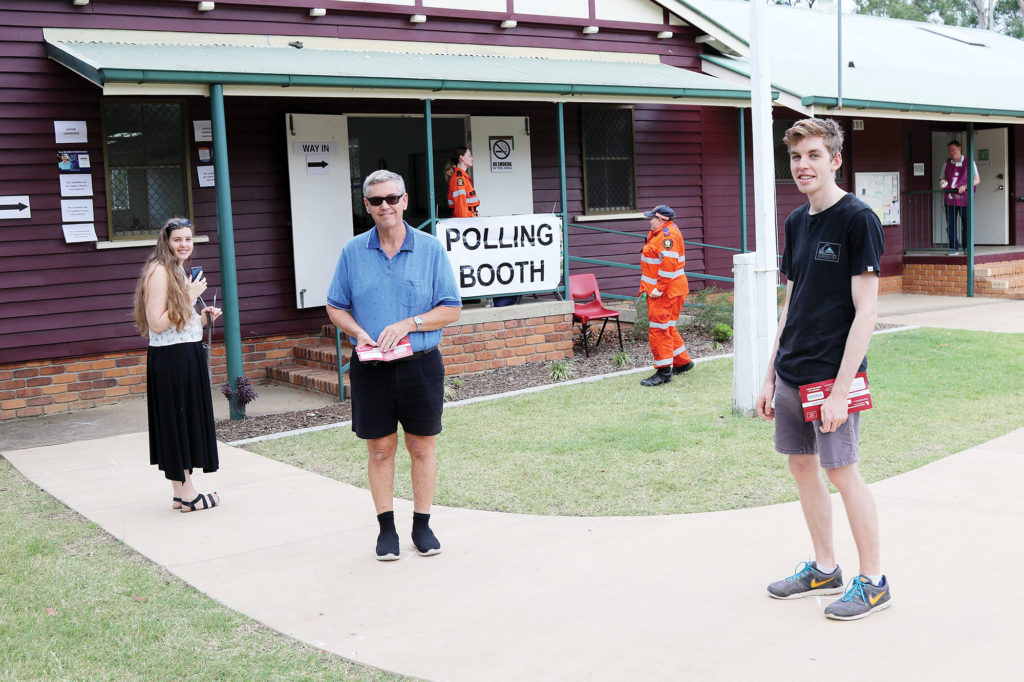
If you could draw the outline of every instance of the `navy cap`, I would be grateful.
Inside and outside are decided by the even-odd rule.
[[[675,215],[676,215],[673,209],[665,205],[659,205],[652,210],[644,213],[644,217],[650,218],[655,217],[655,214],[659,214],[669,219],[669,220],[674,219]]]

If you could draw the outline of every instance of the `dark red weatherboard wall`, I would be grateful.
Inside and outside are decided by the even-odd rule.
[[[302,3],[218,3],[214,13],[199,13],[194,1],[99,0],[78,8],[67,0],[6,0],[0,7],[0,80],[5,96],[0,104],[0,178],[4,195],[30,195],[32,218],[0,221],[3,237],[0,266],[0,364],[144,348],[131,322],[131,293],[148,247],[97,250],[93,243],[65,244],[61,230],[60,197],[55,151],[53,120],[86,120],[89,143],[71,147],[91,153],[96,231],[101,242],[107,239],[100,89],[44,56],[42,28],[96,28],[293,35],[532,46],[660,54],[664,63],[697,69],[698,49],[689,30],[676,28],[676,39],[657,41],[649,27],[613,25],[583,39],[578,26],[521,23],[515,31],[501,31],[492,15],[432,16],[425,25],[409,25],[407,9],[372,12],[359,8],[313,20]],[[423,113],[420,101],[228,97],[226,107],[242,335],[246,338],[315,331],[325,319],[323,310],[295,310],[287,167],[281,140],[283,115],[288,112]],[[686,237],[703,241],[703,210],[701,195],[700,109],[683,107],[638,106],[635,111],[639,199],[642,205],[665,202],[677,207]],[[553,103],[435,102],[435,113],[527,115],[531,117],[536,209],[549,211],[558,198],[557,133]],[[212,241],[198,245],[195,259],[205,265],[213,288],[221,282],[217,254],[215,188],[200,188],[191,163],[193,212],[198,232]],[[635,264],[641,241],[613,235],[574,234],[570,240],[571,252]],[[570,216],[583,213],[578,105],[565,105]],[[604,289],[629,294],[635,292],[637,273],[597,267]],[[209,101],[204,97],[185,98],[187,121],[209,118]],[[606,226],[643,235],[648,225],[642,220],[610,223]],[[690,252],[689,269],[704,269],[701,254]]]

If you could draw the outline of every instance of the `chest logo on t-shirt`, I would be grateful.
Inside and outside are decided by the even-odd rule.
[[[818,242],[815,254],[815,260],[830,262],[839,262],[841,246],[839,243],[825,242]]]

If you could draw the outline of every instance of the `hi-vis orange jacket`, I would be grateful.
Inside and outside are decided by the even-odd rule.
[[[456,166],[449,180],[448,199],[448,205],[453,211],[453,217],[477,217],[480,201],[476,194],[469,176],[465,171]]]
[[[650,231],[641,255],[641,292],[649,295],[656,289],[665,297],[671,298],[688,295],[688,285],[685,273],[685,249],[682,236],[677,226],[670,221]]]

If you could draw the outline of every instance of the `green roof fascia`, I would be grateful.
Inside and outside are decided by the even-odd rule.
[[[977,116],[996,116],[1024,118],[1024,110],[988,109],[969,107],[922,104],[853,99],[843,97],[843,108],[889,110],[896,111],[953,114]],[[838,107],[838,101],[837,97],[807,96],[801,98],[801,103],[806,106]]]
[[[444,90],[512,92],[533,92],[569,95],[574,94],[597,95],[626,95],[687,98],[719,99],[749,101],[749,92],[744,90],[695,88],[683,88],[616,85],[583,85],[567,83],[531,83],[374,77],[271,74],[251,74],[211,72],[118,69],[92,69],[94,77],[84,73],[82,68],[74,69],[99,84],[156,82],[167,83],[187,83],[295,87],[307,86],[318,87],[350,87],[408,89],[440,91]]]

